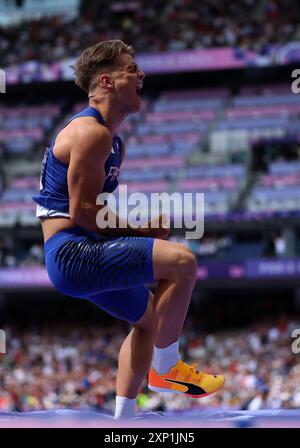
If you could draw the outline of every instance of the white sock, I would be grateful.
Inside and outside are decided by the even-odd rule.
[[[177,341],[167,347],[163,348],[158,348],[154,345],[154,351],[152,363],[152,367],[154,368],[157,373],[162,374],[167,373],[170,369],[172,367],[178,363],[179,357],[179,341]]]
[[[124,397],[120,396],[116,396],[116,403],[115,414],[114,418],[117,419],[127,419],[134,418],[136,414],[136,404],[137,398],[131,399]]]

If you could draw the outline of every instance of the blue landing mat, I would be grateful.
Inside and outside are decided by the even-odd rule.
[[[141,414],[138,418],[128,421],[115,421],[111,415],[107,413],[90,410],[78,410],[60,409],[60,410],[26,412],[19,413],[17,412],[0,412],[0,427],[101,427],[106,428],[127,427],[162,427],[177,428],[188,427],[192,428],[211,427],[229,428],[236,427],[300,427],[300,410],[261,410],[257,411],[223,410],[199,410],[168,412],[163,417],[148,413]]]

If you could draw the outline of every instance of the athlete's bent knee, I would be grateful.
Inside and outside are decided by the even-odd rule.
[[[197,274],[197,261],[191,250],[184,245],[179,243],[165,242],[166,241],[155,240],[153,254],[153,264],[154,276],[156,280],[169,280],[176,281],[184,279],[189,279],[194,282]]]
[[[183,247],[178,249],[177,251],[176,258],[176,268],[178,269],[178,273],[181,277],[188,278],[192,280],[196,278],[197,274],[197,262],[196,258],[193,253],[189,249],[184,246]]]

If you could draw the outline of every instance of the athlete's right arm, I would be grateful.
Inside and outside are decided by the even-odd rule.
[[[96,126],[92,123],[85,123],[85,127],[78,124],[74,129],[68,172],[69,210],[71,219],[78,225],[92,231],[96,231],[96,214],[99,209],[96,205],[96,199],[98,194],[102,191],[105,180],[105,172],[104,168],[105,162],[109,155],[112,141],[109,131],[105,127]]]
[[[71,219],[79,226],[96,233],[114,236],[154,236],[153,233],[157,233],[160,238],[159,230],[141,228],[135,229],[131,228],[127,222],[120,225],[120,218],[116,216],[116,228],[99,228],[96,221],[97,215],[102,207],[96,204],[97,195],[102,192],[105,180],[105,163],[110,153],[112,145],[112,140],[111,135],[106,128],[92,123],[87,123],[83,126],[75,126],[72,142],[68,172],[69,210]]]

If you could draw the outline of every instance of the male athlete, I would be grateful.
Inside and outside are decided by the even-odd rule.
[[[45,243],[45,257],[48,274],[54,286],[65,295],[89,300],[115,317],[128,321],[133,328],[122,345],[119,356],[115,418],[131,418],[135,417],[136,399],[140,386],[149,371],[149,390],[176,393],[199,398],[213,393],[222,387],[225,381],[222,375],[209,375],[198,371],[195,366],[184,363],[179,357],[178,340],[185,319],[196,278],[197,264],[193,253],[183,245],[166,241],[170,229],[163,226],[133,229],[127,222],[125,228],[98,228],[95,217],[101,208],[95,201],[100,192],[113,192],[118,184],[119,170],[125,156],[125,146],[115,132],[129,114],[139,111],[141,107],[140,93],[145,75],[138,67],[135,61],[133,48],[118,40],[101,42],[85,50],[75,64],[76,84],[88,93],[89,107],[71,118],[57,135],[45,155],[43,162],[40,193],[33,198],[37,203],[37,216],[41,219]],[[145,285],[157,281],[158,286],[154,296]]]

